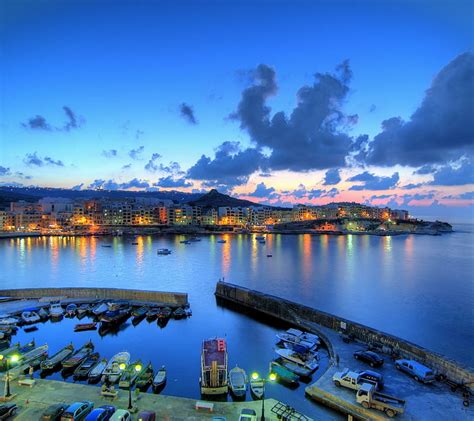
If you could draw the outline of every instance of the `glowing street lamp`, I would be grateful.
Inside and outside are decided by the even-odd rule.
[[[131,390],[132,386],[131,382],[131,378],[130,377],[128,392],[129,401],[128,402],[128,408],[129,410],[133,409],[132,401],[132,397]],[[140,372],[142,370],[142,366],[140,364],[136,364],[134,368],[134,369],[136,372]]]
[[[259,373],[254,371],[251,375],[251,376],[253,380],[258,380],[260,379],[263,383],[262,404],[261,420],[264,421],[265,419],[264,411],[265,393],[266,384],[268,381],[272,382],[276,381],[277,377],[275,373],[270,373],[268,377],[269,378],[260,378]]]
[[[4,358],[6,362],[6,375],[5,388],[5,392],[4,397],[5,399],[11,396],[10,389],[10,372],[9,374],[10,367],[10,363],[15,363],[19,361],[19,355],[15,354],[13,354],[13,355],[5,357],[6,356],[0,355],[0,360],[1,362]]]

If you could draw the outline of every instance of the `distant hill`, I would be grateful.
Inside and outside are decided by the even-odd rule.
[[[217,207],[237,207],[262,206],[261,204],[246,200],[238,199],[225,194],[219,193],[216,189],[212,189],[207,193],[197,199],[191,200],[187,203],[192,206],[199,206],[204,208]]]

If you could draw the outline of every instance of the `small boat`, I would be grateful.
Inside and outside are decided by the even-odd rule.
[[[116,383],[120,378],[124,369],[126,369],[130,361],[130,354],[127,352],[120,352],[111,358],[107,366],[103,372],[102,379],[103,384],[107,381],[112,384]]]
[[[90,341],[84,345],[80,348],[72,355],[68,358],[62,361],[62,365],[63,369],[69,370],[75,368],[80,364],[93,352],[94,348],[94,344]]]
[[[20,322],[20,321],[21,320],[16,317],[5,317],[0,319],[0,325],[15,325]]]
[[[146,314],[149,310],[150,309],[146,306],[141,306],[143,307],[136,308],[131,311],[131,315],[135,317],[140,317],[146,315]]]
[[[180,243],[183,244],[189,244],[192,242],[189,240],[181,240]]]
[[[102,246],[102,247],[107,248],[111,248],[112,246],[113,245],[105,244],[103,245]]]
[[[18,348],[16,352],[19,354],[22,354],[27,352],[35,348],[36,344],[34,338],[33,340]],[[2,353],[3,355],[7,355],[6,353]]]
[[[167,378],[167,374],[165,366],[162,366],[158,371],[155,376],[153,380],[153,391],[156,393],[161,390],[165,386]]]
[[[267,254],[267,258],[273,257],[272,256],[272,254]]]
[[[49,318],[49,312],[44,308],[40,308],[38,312],[38,314],[42,320],[45,320]]]
[[[247,377],[245,371],[241,368],[236,366],[229,371],[229,387],[232,394],[237,398],[245,398],[247,387]]]
[[[18,365],[12,368],[8,372],[8,376],[11,381],[19,377],[32,367],[38,366],[39,363],[47,357],[48,351],[48,345],[43,345],[32,350],[22,356],[18,363]],[[6,375],[4,375],[2,380],[6,380]]]
[[[89,355],[75,368],[73,375],[74,380],[79,380],[87,378],[90,372],[98,363],[99,357],[99,353],[93,353]]]
[[[223,244],[227,242],[226,240],[218,240],[217,243]]]
[[[92,311],[93,315],[98,316],[102,315],[104,313],[110,309],[106,303],[100,303],[92,309]]]
[[[185,310],[181,307],[176,308],[173,313],[173,318],[176,319],[182,319],[187,317]]]
[[[104,314],[100,316],[100,321],[103,325],[120,324],[128,318],[129,314],[128,310],[109,310],[104,313]]]
[[[259,240],[259,242],[258,240],[259,244],[266,244],[266,241],[264,240]]]
[[[32,341],[26,344],[21,347],[19,343],[15,344],[8,348],[3,350],[0,354],[1,358],[0,359],[0,371],[4,371],[6,368],[6,362],[8,358],[9,357],[14,354],[22,355],[34,349],[36,345],[34,340],[32,340]]]
[[[276,335],[278,339],[284,343],[296,344],[304,346],[310,350],[316,350],[320,343],[319,336],[312,334],[303,332],[297,329],[289,329],[285,332],[280,332]]]
[[[256,399],[262,399],[264,394],[264,380],[259,378],[257,379],[250,379],[250,388],[252,396]]]
[[[160,309],[158,308],[150,308],[146,314],[146,317],[147,321],[151,321],[155,320],[158,316],[159,312],[160,314]]]
[[[171,250],[166,248],[161,248],[163,249],[158,249],[157,252],[158,255],[168,255],[172,253],[172,251]]]
[[[157,315],[158,319],[168,319],[171,315],[173,311],[169,307],[165,307],[160,309]]]
[[[228,357],[226,340],[223,338],[212,338],[203,341],[202,345],[201,360],[200,390],[202,395],[227,395],[228,391]]]
[[[41,317],[34,311],[23,311],[21,315],[21,317],[22,321],[26,324],[31,324],[39,322],[41,319]]]
[[[87,323],[79,324],[75,325],[74,330],[76,332],[83,331],[96,330],[97,328],[97,322],[90,322],[92,323]]]
[[[265,236],[263,235],[259,235],[254,238],[257,240],[265,240]]]
[[[138,360],[128,365],[128,367],[122,371],[119,382],[119,388],[128,389],[134,385],[137,378],[140,373],[143,369],[142,365],[141,360]]]
[[[130,244],[135,245],[139,245],[139,243],[137,242],[133,242]]]
[[[29,326],[24,328],[24,332],[28,332],[27,333],[38,330],[38,327],[36,326]]]
[[[108,364],[107,359],[103,358],[100,362],[93,366],[88,375],[88,382],[90,383],[94,383],[98,382],[101,378],[105,369],[106,368]]]
[[[149,362],[147,366],[143,368],[142,369],[138,374],[138,375],[136,379],[136,386],[141,392],[145,392],[153,382],[154,378],[154,371],[151,362]]]
[[[74,350],[74,346],[71,344],[58,351],[56,354],[55,354],[49,358],[41,362],[40,366],[42,371],[52,370],[62,363],[61,362],[69,357],[73,354]]]
[[[270,372],[276,375],[278,381],[283,384],[291,387],[295,387],[299,385],[299,376],[294,373],[283,366],[274,361],[270,362]]]
[[[197,237],[193,237],[189,239],[189,241],[194,242],[200,242],[201,240],[201,239]]]
[[[59,302],[54,302],[56,303],[52,303],[49,310],[50,317],[53,319],[58,319],[62,318],[64,314],[64,310]]]
[[[277,358],[275,362],[285,367],[297,375],[304,380],[304,379],[308,380],[311,378],[312,372],[311,370],[297,364],[288,360],[286,360],[282,358]]]
[[[71,318],[75,316],[77,311],[77,305],[73,303],[69,303],[71,304],[68,304],[65,311],[66,315],[66,317],[71,317]]]
[[[314,355],[315,354],[300,354],[289,349],[284,348],[282,349],[276,349],[275,352],[281,357],[286,360],[290,361],[299,365],[313,372],[317,369],[319,365]]]
[[[91,305],[87,303],[82,303],[77,309],[77,316],[79,317],[84,316],[90,311],[91,307]]]

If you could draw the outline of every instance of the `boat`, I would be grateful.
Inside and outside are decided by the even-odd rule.
[[[46,358],[48,353],[48,345],[46,344],[41,346],[32,349],[20,355],[19,358],[18,364],[32,363],[32,365],[36,365],[34,363],[35,360],[42,359]]]
[[[265,240],[265,236],[263,235],[259,235],[254,238],[257,240]]]
[[[284,348],[280,349],[276,349],[275,352],[281,357],[286,360],[290,361],[299,365],[313,372],[317,369],[319,365],[314,355],[315,354],[300,354],[289,349]]]
[[[106,248],[110,248],[113,246],[109,244],[105,244],[103,245],[102,246],[102,247]]]
[[[49,312],[43,307],[38,310],[38,314],[42,320],[45,320],[49,318]]]
[[[258,240],[259,244],[266,244],[266,241],[264,240],[259,240],[259,242]]]
[[[267,254],[267,258],[273,257],[272,256],[272,254]]]
[[[97,328],[97,322],[92,322],[90,323],[76,324],[74,328],[75,333],[76,332],[83,331],[96,330]]]
[[[100,354],[96,352],[88,355],[75,369],[73,375],[74,380],[79,380],[87,378],[90,372],[98,363],[99,358]]]
[[[181,307],[176,308],[173,313],[173,318],[176,319],[182,319],[187,317],[185,310]]]
[[[217,240],[217,243],[223,244],[227,242],[226,240]]]
[[[75,352],[75,353],[68,358],[62,361],[62,365],[63,369],[69,370],[76,367],[80,364],[93,352],[94,348],[93,342],[89,341]]]
[[[108,363],[107,359],[103,358],[100,362],[93,366],[88,375],[88,382],[90,383],[94,383],[98,382],[101,378],[106,367],[107,367]]]
[[[24,332],[28,332],[26,333],[32,332],[38,330],[38,327],[34,325],[35,326],[29,326],[24,328]],[[1,333],[0,331],[0,338],[1,336],[2,335],[3,335],[2,331]]]
[[[291,387],[295,387],[299,385],[299,376],[294,373],[283,366],[279,364],[275,361],[270,362],[270,372],[276,375],[277,381],[283,384]]]
[[[78,318],[79,318],[86,315],[90,310],[91,309],[91,305],[87,303],[82,303],[77,309],[77,314]]]
[[[200,242],[201,240],[201,239],[197,237],[193,237],[189,239],[189,241],[194,242]]]
[[[69,303],[71,304],[68,304],[65,311],[66,315],[66,317],[71,317],[71,318],[75,316],[77,311],[77,305],[73,303]]]
[[[156,319],[160,310],[161,309],[154,307],[156,308],[150,308],[146,314],[146,317],[147,321],[152,321]]]
[[[149,310],[150,309],[146,306],[141,306],[143,307],[136,308],[131,311],[131,315],[135,317],[140,317],[146,315],[146,314]]]
[[[158,319],[168,319],[171,315],[174,312],[168,307],[163,307],[165,308],[161,308],[158,313],[157,316]]]
[[[160,391],[165,386],[167,378],[167,374],[165,366],[162,366],[157,372],[154,378],[153,377],[153,382],[152,384],[154,393],[156,393]]]
[[[316,335],[304,332],[297,329],[289,329],[285,332],[280,332],[276,335],[278,339],[284,343],[296,344],[304,346],[310,350],[316,350],[320,343],[319,337]]]
[[[74,351],[74,347],[71,343],[57,352],[57,353],[43,361],[42,361],[40,366],[42,371],[52,370],[62,363],[61,362],[72,355]]]
[[[15,325],[20,322],[20,321],[21,320],[16,317],[9,317],[7,316],[0,319],[0,325]]]
[[[39,363],[47,357],[48,349],[48,345],[44,345],[34,349],[23,355],[17,366],[12,368],[2,377],[5,381],[8,374],[9,380],[13,380],[18,378],[22,375],[32,367],[37,367]]]
[[[262,399],[264,394],[264,380],[260,378],[256,379],[251,378],[250,381],[250,389],[252,396],[256,399]]]
[[[143,369],[142,365],[141,360],[138,360],[128,365],[128,367],[123,370],[119,381],[119,388],[128,389],[134,385],[137,378],[139,374]]]
[[[286,367],[288,369],[297,375],[304,380],[308,380],[311,378],[312,372],[311,370],[297,364],[288,360],[286,360],[282,358],[277,358],[275,361],[279,364]]]
[[[139,243],[137,242],[133,242],[130,244],[135,245],[139,245]]]
[[[237,398],[245,398],[247,387],[247,377],[245,371],[237,366],[229,371],[229,387],[232,394]]]
[[[163,249],[158,249],[157,252],[158,255],[168,255],[172,253],[172,251],[171,250],[166,248],[161,248]]]
[[[109,310],[100,316],[100,322],[104,325],[119,324],[126,320],[128,318],[129,314],[128,310]]]
[[[154,371],[151,362],[149,362],[147,366],[143,368],[142,369],[138,374],[137,378],[136,379],[136,388],[140,390],[141,392],[145,392],[149,387],[152,383],[154,379]]]
[[[92,314],[95,316],[99,316],[109,310],[109,308],[107,304],[105,303],[100,303],[92,309]]]
[[[228,362],[227,348],[225,339],[221,338],[210,339],[204,340],[202,344],[201,363],[201,368],[200,389],[202,395],[223,395],[228,393],[228,378],[227,374]]]
[[[127,367],[130,361],[130,354],[127,352],[120,352],[110,359],[110,360],[103,372],[102,379],[103,384],[107,381],[112,384],[116,383],[122,375],[122,371]]]
[[[27,324],[31,324],[39,322],[41,319],[41,317],[34,311],[23,311],[21,314],[21,318],[24,323]]]
[[[64,310],[59,302],[53,302],[55,303],[51,303],[49,311],[50,317],[53,319],[58,319],[62,318],[64,314]]]
[[[181,240],[180,243],[183,244],[189,244],[192,242],[189,240]]]

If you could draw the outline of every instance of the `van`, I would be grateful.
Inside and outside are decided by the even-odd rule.
[[[405,372],[413,377],[417,381],[424,383],[430,383],[434,381],[435,377],[433,371],[429,368],[413,360],[400,359],[395,361],[395,365],[398,370]]]

